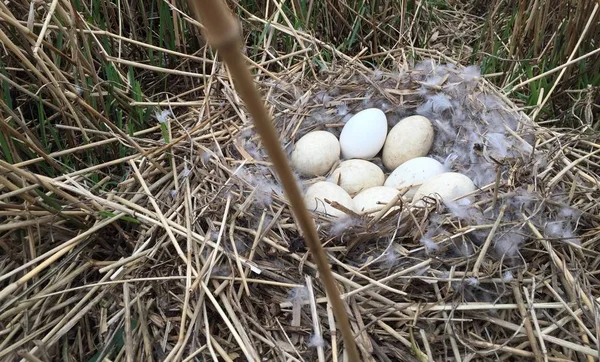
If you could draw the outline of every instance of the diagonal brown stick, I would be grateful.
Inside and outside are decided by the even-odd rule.
[[[330,301],[345,344],[349,362],[359,362],[360,359],[348,318],[324,251],[321,244],[312,218],[307,209],[286,156],[281,146],[276,130],[260,95],[253,82],[251,74],[240,51],[241,41],[238,24],[230,13],[222,0],[188,0],[190,7],[194,12],[196,17],[205,27],[205,35],[209,43],[218,50],[220,55],[227,65],[234,81],[237,90],[252,116],[255,128],[261,137],[277,173],[282,181],[285,192],[289,200],[297,221],[303,233],[310,251],[313,255]]]

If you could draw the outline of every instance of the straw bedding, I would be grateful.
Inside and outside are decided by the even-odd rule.
[[[299,56],[288,59],[285,71],[257,75],[257,82],[271,110],[285,150],[291,151],[294,141],[310,130],[325,129],[337,134],[350,115],[373,105],[385,110],[392,125],[408,114],[423,114],[434,120],[436,139],[431,156],[472,177],[479,189],[460,205],[431,202],[423,209],[400,204],[402,211],[380,218],[352,215],[337,221],[314,215],[348,312],[364,361],[591,360],[598,357],[599,240],[598,137],[585,131],[552,130],[537,126],[482,78],[475,67],[462,68],[449,60],[423,53],[429,60],[415,62],[399,57],[392,69],[372,71],[345,57],[320,69]],[[63,199],[74,198],[67,211],[98,219],[88,231],[74,235],[42,212],[3,217],[1,262],[0,355],[6,361],[33,356],[46,360],[87,360],[108,354],[110,360],[343,361],[343,346],[316,270],[252,124],[223,68],[214,75],[200,107],[179,107],[161,115],[171,140],[165,145],[159,130],[135,136],[136,141],[154,149],[148,156],[168,171],[163,174],[144,155],[127,161],[130,173],[113,191],[91,190],[85,179],[71,177],[35,179],[28,171],[1,167],[33,182],[40,182]],[[30,231],[39,236],[38,254],[26,263],[27,248],[15,230]],[[315,181],[297,178],[303,188]],[[35,270],[33,280],[24,277],[28,270]],[[14,224],[33,219],[34,224]]]

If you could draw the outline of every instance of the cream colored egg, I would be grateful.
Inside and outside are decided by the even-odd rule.
[[[341,150],[338,139],[331,133],[324,131],[314,131],[308,133],[298,140],[291,155],[291,162],[294,168],[303,176],[310,177],[325,175],[339,159]]]
[[[399,194],[398,190],[394,188],[383,186],[377,186],[365,190],[356,195],[353,199],[355,209],[357,213],[371,213],[381,209],[395,197]],[[390,210],[396,209],[395,207]]]
[[[384,112],[377,108],[368,108],[357,113],[347,121],[342,130],[340,136],[341,151],[344,158],[349,159],[369,159],[377,155],[383,146],[386,139],[388,128],[387,118]]]
[[[351,195],[353,195],[363,190],[377,186],[382,186],[385,180],[385,176],[380,167],[368,161],[360,159],[353,159],[342,162],[339,167],[334,170],[331,176],[331,181],[342,187],[345,190]]]
[[[409,160],[397,167],[389,176],[385,181],[384,186],[393,187],[402,191],[402,189],[410,187],[408,191],[404,195],[405,199],[411,200],[419,187],[426,181],[435,176],[446,171],[444,167],[439,161],[429,157],[418,157]]]
[[[304,199],[307,207],[310,211],[323,213],[335,217],[340,217],[346,215],[346,213],[333,207],[324,200],[334,201],[347,208],[354,211],[354,203],[350,195],[342,188],[334,183],[323,181],[319,181],[309,187],[305,192]]]
[[[423,197],[428,197],[435,198],[443,202],[452,201],[476,190],[476,187],[470,178],[463,174],[455,172],[445,172],[431,178],[420,187],[414,195],[413,202],[416,206],[424,206]]]
[[[434,130],[431,121],[425,117],[419,115],[415,115],[403,119],[391,129],[383,147],[382,160],[386,168],[393,170],[405,162],[413,158],[425,156],[428,154],[432,146],[434,138]]]

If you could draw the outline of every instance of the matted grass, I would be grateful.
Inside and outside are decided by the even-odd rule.
[[[3,114],[0,171],[0,326],[0,359],[101,361],[106,355],[111,360],[341,360],[342,345],[322,287],[277,184],[228,75],[209,49],[201,47],[192,20],[166,2],[134,3],[72,3],[98,22],[97,29],[71,16],[70,3],[57,2],[50,19],[40,16],[28,31],[26,4],[1,5],[2,39],[9,55],[3,58]],[[502,110],[519,120],[508,139],[524,138],[533,147],[511,152],[496,165],[489,157],[490,144],[483,143],[481,163],[471,170],[500,170],[498,181],[480,185],[472,204],[488,221],[474,224],[470,215],[458,216],[440,205],[390,216],[375,223],[358,216],[342,224],[319,218],[320,232],[344,297],[365,361],[506,359],[591,360],[598,357],[598,201],[599,141],[587,122],[579,129],[549,129],[534,125],[486,79],[474,79],[465,110],[486,112],[477,96],[492,96]],[[272,111],[286,149],[307,130],[323,128],[338,132],[346,114],[371,104],[386,108],[393,119],[416,112],[433,92],[444,90],[463,69],[459,66],[439,85],[428,82],[432,69],[415,66],[426,57],[450,65],[457,53],[442,54],[446,49],[422,49],[409,43],[381,54],[387,67],[376,70],[287,22],[284,9],[270,12],[270,21],[240,10],[246,29],[265,29],[246,51],[257,81]],[[499,237],[519,226],[520,253],[496,247]],[[160,8],[158,18],[141,16],[137,21],[113,15],[127,13],[132,18],[148,6]],[[558,217],[574,226],[572,236],[547,228]],[[435,154],[462,147],[460,132]],[[433,224],[440,229],[429,238],[437,246],[423,242],[423,235]],[[355,42],[360,45],[368,35],[356,30]],[[514,208],[517,195],[530,197]],[[36,51],[40,28],[46,32]],[[128,39],[126,23],[137,40]]]

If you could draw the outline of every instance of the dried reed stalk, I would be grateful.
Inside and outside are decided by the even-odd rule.
[[[190,7],[194,12],[197,19],[204,25],[205,35],[209,43],[218,50],[220,55],[227,65],[239,93],[252,116],[256,131],[262,139],[268,154],[281,181],[294,214],[303,233],[308,246],[315,259],[316,264],[326,289],[336,319],[339,325],[350,361],[360,361],[360,359],[348,318],[323,248],[321,244],[312,218],[307,209],[286,156],[281,146],[278,135],[259,93],[253,82],[251,74],[239,49],[241,38],[239,34],[239,26],[222,2],[218,0],[189,0]]]

